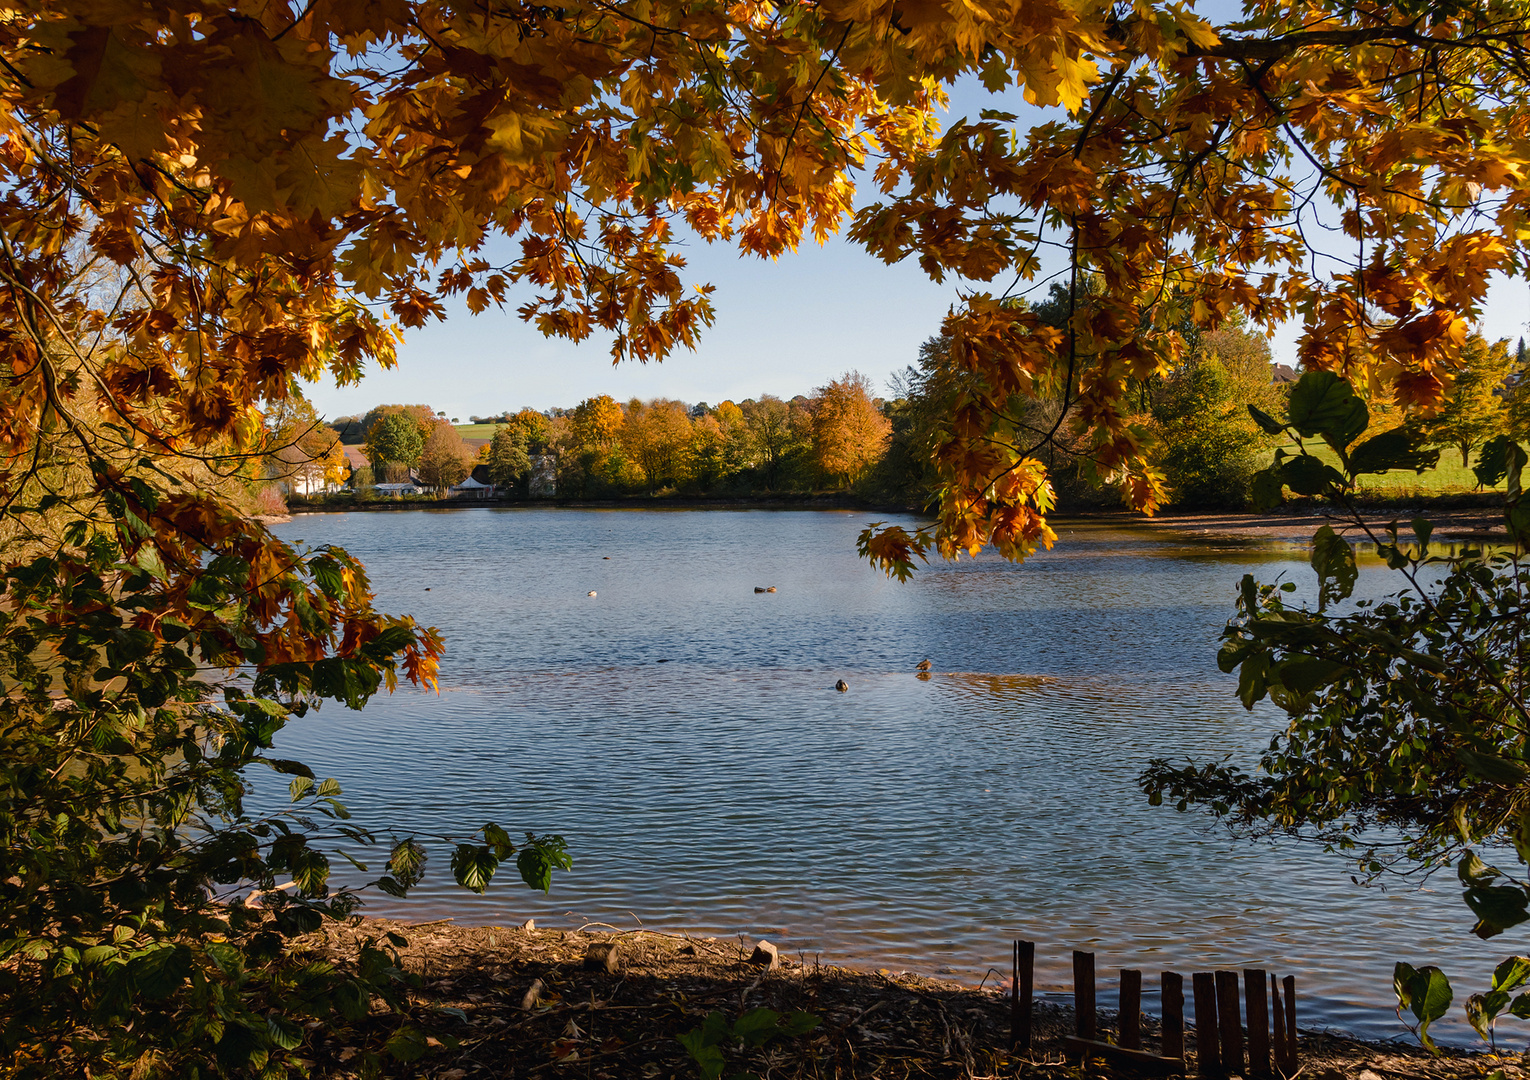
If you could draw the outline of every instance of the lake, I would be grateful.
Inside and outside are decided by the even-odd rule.
[[[579,926],[585,922],[774,940],[786,955],[947,976],[973,985],[1007,963],[1011,938],[1036,941],[1039,990],[1067,990],[1071,948],[1096,951],[1105,1002],[1113,1002],[1116,968],[1190,971],[1254,965],[1297,976],[1301,1022],[1377,1037],[1404,1033],[1392,1010],[1392,962],[1437,963],[1453,978],[1459,1003],[1514,946],[1474,940],[1455,880],[1438,877],[1431,891],[1360,889],[1338,860],[1302,845],[1237,843],[1202,816],[1149,807],[1134,781],[1149,758],[1251,757],[1284,722],[1273,706],[1244,711],[1214,656],[1241,574],[1313,583],[1302,551],[1276,543],[1205,543],[1118,525],[1061,522],[1057,549],[1016,566],[991,556],[933,566],[900,585],[857,561],[853,542],[871,515],[845,512],[473,509],[300,515],[276,532],[301,545],[339,544],[366,561],[381,607],[441,628],[448,642],[439,695],[405,688],[354,713],[332,704],[284,730],[276,747],[341,782],[349,809],[367,826],[459,835],[486,822],[566,836],[576,867],[556,876],[550,897],[527,891],[510,865],[482,898],[455,888],[440,844],[425,883],[404,902],[378,896],[368,909],[416,921],[452,915],[459,923]],[[1373,563],[1362,570],[1361,593],[1387,586],[1386,572]],[[1444,1032],[1466,1042],[1475,1038],[1461,1021]],[[256,802],[270,804],[276,786],[262,783]]]

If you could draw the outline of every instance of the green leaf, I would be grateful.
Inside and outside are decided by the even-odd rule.
[[[161,999],[167,997],[185,983],[190,976],[192,968],[192,954],[190,948],[184,945],[160,945],[136,956],[129,962],[129,974],[138,991],[149,999]]]
[[[395,1059],[403,1063],[410,1063],[424,1056],[428,1048],[424,1035],[415,1028],[405,1027],[396,1032],[384,1045],[384,1050]]]
[[[1498,991],[1485,995],[1480,993],[1471,995],[1464,1006],[1468,1020],[1482,1039],[1491,1039],[1491,1030],[1497,1017],[1509,999],[1509,995]]]
[[[482,832],[486,841],[494,850],[497,857],[502,860],[515,853],[516,849],[505,830],[493,822],[484,825]]]
[[[84,949],[80,958],[82,966],[89,967],[96,966],[117,955],[119,951],[116,947],[109,945],[98,945]]]
[[[1530,919],[1530,913],[1527,909],[1530,899],[1523,887],[1510,885],[1485,888],[1469,888],[1465,890],[1464,899],[1467,905],[1478,918],[1478,922],[1471,931],[1480,938],[1487,939]]]
[[[721,1012],[715,1010],[708,1013],[700,1029],[708,1043],[714,1045],[722,1043],[729,1037],[729,1026],[727,1020]]]
[[[1344,488],[1346,482],[1344,476],[1331,466],[1312,455],[1303,453],[1287,459],[1278,467],[1277,474],[1280,481],[1298,494],[1310,496],[1327,495]]]
[[[375,882],[378,888],[388,895],[398,898],[408,897],[408,886],[400,882],[391,875],[384,875]]]
[[[1255,511],[1266,511],[1280,506],[1283,501],[1284,485],[1274,468],[1259,470],[1253,475],[1250,485],[1250,504]]]
[[[1491,984],[1492,990],[1510,992],[1517,989],[1530,979],[1530,957],[1514,956],[1503,961],[1495,968]]]
[[[768,1008],[755,1008],[745,1013],[734,1022],[733,1029],[734,1036],[744,1041],[747,1045],[757,1047],[763,1045],[778,1034],[777,1024],[780,1014]]]
[[[299,776],[294,778],[289,785],[290,801],[297,802],[304,798],[314,787],[314,780],[308,777]]]
[[[794,1010],[784,1015],[780,1023],[780,1027],[783,1035],[790,1037],[797,1037],[805,1034],[821,1026],[822,1020],[819,1016],[799,1010]]]
[[[1448,979],[1437,967],[1427,966],[1416,969],[1404,963],[1398,963],[1394,971],[1394,988],[1401,1007],[1408,1008],[1420,1023],[1420,1039],[1431,1053],[1438,1054],[1438,1050],[1428,1033],[1429,1024],[1441,1018],[1448,1012],[1453,996]]]
[[[485,892],[497,869],[499,860],[491,849],[483,845],[458,844],[451,858],[451,866],[455,880],[461,886],[480,894]]]
[[[1458,862],[1458,876],[1462,883],[1467,886],[1486,887],[1490,886],[1502,876],[1498,870],[1485,864],[1474,852],[1466,851]]]
[[[1352,450],[1349,456],[1349,470],[1352,475],[1384,473],[1388,471],[1406,469],[1421,473],[1437,465],[1440,454],[1438,449],[1424,449],[1421,445],[1422,435],[1415,430],[1405,426],[1392,429],[1367,439]]]
[[[1522,542],[1530,537],[1530,504],[1523,501],[1515,501],[1507,505],[1505,515],[1506,529],[1512,538]]]
[[[1247,408],[1251,416],[1259,427],[1268,435],[1280,435],[1286,432],[1286,426],[1256,406],[1249,404]]]
[[[303,1033],[300,1026],[276,1014],[269,1014],[266,1019],[269,1034],[272,1042],[284,1050],[292,1050],[301,1045]]]
[[[681,1034],[676,1038],[697,1065],[703,1080],[718,1080],[725,1066],[725,1059],[720,1049],[714,1044],[708,1042],[703,1029],[699,1028]]]
[[[399,842],[392,850],[387,866],[388,872],[405,888],[417,883],[421,880],[426,862],[426,851],[411,837]]]
[[[1321,658],[1299,656],[1280,663],[1273,673],[1277,676],[1281,685],[1298,694],[1306,695],[1334,682],[1339,675],[1349,670],[1348,666],[1338,662]]]
[[[1510,1014],[1520,1019],[1530,1019],[1530,993],[1524,993],[1516,997],[1509,1009]]]
[[[1510,468],[1509,448],[1516,445],[1512,439],[1506,435],[1496,435],[1483,444],[1478,456],[1478,463],[1472,468],[1478,483],[1485,487],[1494,487],[1506,477]]]
[[[1348,542],[1334,531],[1331,526],[1325,525],[1318,530],[1314,537],[1310,562],[1319,579],[1319,610],[1325,609],[1329,603],[1346,599],[1351,595],[1358,575],[1354,554]]]
[[[1499,756],[1477,752],[1463,747],[1458,747],[1454,754],[1472,777],[1491,783],[1506,784],[1517,784],[1530,774],[1530,768],[1524,762]]]
[[[553,869],[571,870],[572,861],[566,849],[566,844],[561,836],[543,836],[530,839],[528,845],[521,850],[517,858],[517,866],[523,880],[531,888],[545,893],[550,891],[551,877]]]
[[[1349,381],[1331,372],[1310,371],[1303,374],[1291,389],[1288,408],[1290,423],[1303,438],[1319,435],[1337,448],[1345,447],[1369,425],[1369,413],[1364,401],[1358,397]]]

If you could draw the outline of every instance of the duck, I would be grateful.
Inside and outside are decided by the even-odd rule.
[[[929,671],[932,666],[931,660],[925,659],[916,665],[917,670],[922,671]]]

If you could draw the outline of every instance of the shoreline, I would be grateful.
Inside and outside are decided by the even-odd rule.
[[[1062,1042],[1074,1029],[1073,1008],[1038,999],[1034,1007],[1034,1042],[1029,1054],[1009,1050],[1010,1006],[1006,986],[975,988],[907,972],[871,971],[822,963],[821,956],[779,956],[778,967],[766,967],[750,939],[728,940],[588,924],[576,930],[457,925],[450,919],[411,923],[379,918],[359,918],[349,925],[330,927],[307,943],[318,955],[344,961],[362,939],[397,932],[409,942],[399,950],[402,968],[420,980],[411,997],[413,1017],[435,1048],[429,1057],[389,1073],[466,1080],[471,1077],[575,1076],[601,1078],[699,1075],[677,1037],[696,1030],[714,1009],[731,1021],[748,1009],[803,1010],[820,1018],[820,1027],[804,1037],[776,1040],[762,1050],[729,1052],[727,1074],[747,1069],[778,1077],[890,1078],[1079,1077],[1078,1064]],[[1328,1031],[1299,1031],[1301,1074],[1321,1080],[1479,1077],[1498,1067],[1512,1080],[1526,1076],[1512,1057],[1452,1048],[1433,1058],[1420,1047],[1373,1043]],[[316,1076],[350,1077],[343,1049],[315,1033]],[[1101,1009],[1099,1038],[1113,1038],[1118,1026],[1116,1013]],[[1194,1061],[1193,1012],[1186,1001],[1186,1049]],[[1157,1048],[1157,1021],[1144,1017],[1145,1047]],[[614,958],[609,964],[588,959],[607,950]]]
[[[388,501],[327,505],[293,505],[286,516],[259,519],[271,523],[281,523],[303,514],[473,510],[486,509],[658,510],[662,511],[825,510],[924,516],[917,507],[871,504],[846,496],[824,495],[771,498],[686,498],[638,500],[490,500]],[[1195,540],[1281,540],[1306,544],[1324,524],[1363,543],[1368,539],[1349,519],[1316,509],[1295,506],[1289,510],[1264,513],[1236,511],[1163,511],[1152,517],[1121,510],[1081,510],[1053,513],[1049,520],[1056,523],[1087,522],[1141,528],[1157,532],[1178,533]],[[1508,542],[1500,507],[1431,507],[1417,506],[1360,507],[1363,521],[1377,533],[1395,521],[1402,539],[1411,540],[1410,520],[1426,516],[1435,526],[1435,536],[1444,541]]]
[[[1315,531],[1325,525],[1332,525],[1336,531],[1352,540],[1367,542],[1369,538],[1350,519],[1318,512],[1303,511],[1289,514],[1224,513],[1196,512],[1159,514],[1152,518],[1133,517],[1138,525],[1155,531],[1183,533],[1197,539],[1267,539],[1309,543]],[[1435,527],[1434,536],[1444,541],[1485,541],[1508,542],[1501,509],[1454,509],[1431,512],[1426,508],[1399,508],[1380,510],[1361,508],[1362,519],[1374,532],[1381,533],[1392,523],[1397,523],[1400,541],[1411,542],[1413,534],[1409,522],[1416,517],[1427,517]],[[1085,515],[1084,520],[1099,520],[1109,515]]]

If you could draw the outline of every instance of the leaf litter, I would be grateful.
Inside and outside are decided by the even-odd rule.
[[[732,1020],[753,1008],[811,1012],[823,1020],[814,1032],[756,1049],[732,1048],[724,1075],[752,1074],[760,1080],[991,1080],[1013,1077],[1065,1080],[1134,1075],[1095,1060],[1085,1070],[1064,1052],[1063,1039],[1074,1032],[1072,1007],[1040,999],[1034,1005],[1032,1050],[1024,1055],[1009,1052],[1010,1006],[1006,988],[975,988],[905,972],[871,971],[821,963],[817,956],[782,957],[774,972],[748,962],[754,943],[650,931],[458,926],[448,921],[418,924],[360,917],[310,938],[310,948],[339,960],[353,955],[361,939],[394,931],[409,941],[400,951],[404,967],[422,980],[410,996],[415,1022],[425,1031],[432,1051],[420,1061],[389,1066],[386,1075],[459,1080],[500,1080],[504,1078],[695,1080],[701,1074],[677,1039],[701,1026],[712,1011]],[[1300,1077],[1316,1080],[1465,1080],[1502,1072],[1504,1080],[1528,1080],[1519,1053],[1492,1054],[1448,1048],[1438,1058],[1413,1045],[1367,1042],[1330,1032],[1300,1032]],[[355,1076],[343,1037],[315,1032],[314,1076],[341,1078]],[[585,967],[586,952],[595,944],[615,944],[621,961],[616,974]],[[1114,1042],[1115,1013],[1100,1012],[1100,1038]],[[1157,1023],[1142,1018],[1148,1047],[1156,1045]],[[1186,1045],[1193,1061],[1195,1034],[1187,1018]]]

